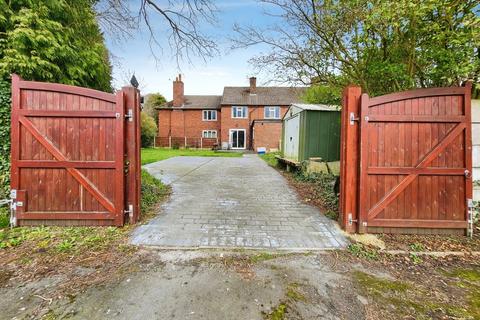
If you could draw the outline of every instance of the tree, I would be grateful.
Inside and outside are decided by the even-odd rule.
[[[153,145],[154,139],[157,133],[157,126],[154,119],[150,116],[144,112],[141,112],[141,143],[142,147],[150,147]]]
[[[155,123],[158,123],[158,112],[157,107],[159,107],[165,104],[166,100],[164,96],[159,93],[154,93],[146,96],[146,100],[143,106],[143,112],[155,119]]]
[[[312,85],[311,87],[307,88],[302,98],[303,101],[307,103],[320,104],[330,105],[335,106],[340,106],[342,102],[341,103],[342,92],[340,88],[326,85]]]
[[[480,0],[451,1],[447,0],[323,0],[262,0],[272,5],[282,24],[261,31],[257,28],[236,26],[235,48],[262,44],[270,47],[270,52],[253,58],[251,62],[257,67],[266,71],[276,78],[286,82],[316,83],[339,87],[352,83],[358,84],[372,96],[417,87],[445,86],[458,85],[468,79],[478,80],[480,69],[480,19],[479,14]]]
[[[111,92],[111,67],[109,62],[108,51],[104,44],[104,40],[97,23],[92,0],[25,1],[17,0],[0,3],[0,78],[7,79],[11,73],[17,73],[25,79],[52,82],[56,82],[87,87]]]
[[[131,12],[129,5],[132,1],[124,0],[98,0],[97,8],[98,16],[102,25],[113,34],[121,34],[129,37],[133,28],[145,24],[150,34],[150,46],[154,57],[158,59],[155,48],[163,50],[166,42],[158,39],[157,33],[167,34],[168,44],[173,51],[178,65],[181,59],[190,60],[190,55],[199,56],[205,60],[217,54],[218,50],[216,41],[200,29],[205,23],[214,25],[216,21],[216,7],[214,1],[208,0],[170,0],[166,1],[156,0],[138,0],[140,7],[138,13]],[[160,20],[164,22],[166,30],[157,31],[151,21]]]

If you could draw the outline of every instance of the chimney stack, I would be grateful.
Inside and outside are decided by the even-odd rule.
[[[184,94],[184,83],[183,83],[181,78],[181,74],[178,75],[173,83],[173,107],[181,107],[183,106],[185,101]]]
[[[251,77],[249,78],[250,82],[250,94],[256,94],[256,77]]]

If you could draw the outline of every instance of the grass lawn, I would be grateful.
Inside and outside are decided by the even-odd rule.
[[[263,160],[267,162],[267,164],[268,164],[273,167],[277,167],[278,163],[278,161],[275,157],[278,155],[282,155],[281,154],[280,152],[273,152],[269,153],[266,153],[260,156]]]
[[[241,157],[243,154],[239,152],[219,152],[211,150],[191,149],[179,149],[157,148],[145,148],[141,150],[142,165],[178,156],[194,156],[217,157]]]

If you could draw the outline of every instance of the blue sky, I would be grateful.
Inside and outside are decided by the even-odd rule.
[[[202,26],[202,31],[215,38],[219,46],[220,55],[205,62],[201,58],[191,57],[191,63],[186,61],[181,63],[179,70],[166,42],[166,38],[161,36],[167,31],[165,21],[153,12],[152,17],[158,18],[155,27],[157,37],[165,43],[163,53],[159,48],[154,48],[156,57],[160,57],[160,61],[156,61],[149,46],[149,34],[143,26],[134,34],[133,38],[118,42],[106,33],[106,39],[107,45],[114,57],[114,87],[118,88],[125,84],[134,71],[139,81],[142,93],[160,92],[169,100],[172,95],[172,81],[180,71],[184,80],[186,94],[222,94],[223,86],[247,86],[249,76],[255,75],[253,67],[249,65],[248,60],[266,49],[259,46],[246,49],[229,50],[231,44],[228,38],[234,36],[233,29],[234,22],[243,25],[254,25],[260,27],[269,25],[275,22],[273,18],[264,14],[266,7],[254,0],[233,1],[221,0],[215,2],[219,11],[217,17],[218,23],[214,26],[208,25]],[[258,83],[262,84],[262,79],[258,78]]]

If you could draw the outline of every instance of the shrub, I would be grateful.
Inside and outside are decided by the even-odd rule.
[[[11,95],[10,82],[8,81],[0,80],[0,139],[1,143],[0,148],[0,199],[8,197],[10,178],[10,122],[11,100]]]
[[[322,204],[325,210],[327,210],[327,215],[328,217],[336,220],[338,218],[339,204],[339,200],[337,194],[335,194],[334,187],[337,178],[334,174],[318,173],[313,173],[307,174],[300,171],[295,174],[295,178],[299,181],[309,182],[316,186],[316,191],[318,198],[322,200]]]
[[[150,116],[145,113],[146,112],[141,112],[141,143],[142,147],[150,147],[153,145],[154,139],[157,133],[157,126],[154,119]]]
[[[141,210],[143,214],[147,214],[151,212],[159,202],[169,194],[170,188],[162,183],[162,182],[151,175],[145,170],[142,169],[141,176],[142,181],[141,188]]]

